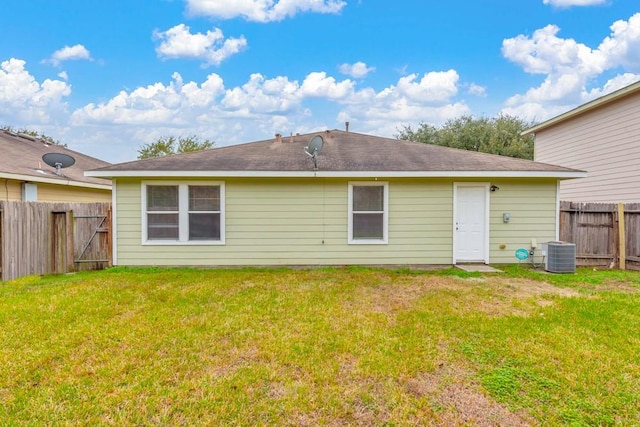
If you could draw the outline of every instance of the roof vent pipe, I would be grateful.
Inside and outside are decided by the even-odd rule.
[[[281,136],[283,136],[279,133],[276,133],[275,136],[275,140],[277,143],[281,143],[282,141]]]
[[[345,129],[348,134],[349,131],[349,121],[346,121],[345,124]]]

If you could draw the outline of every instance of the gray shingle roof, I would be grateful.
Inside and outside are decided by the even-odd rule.
[[[111,165],[97,170],[103,174],[110,171],[121,177],[123,172],[164,171],[168,172],[189,171],[209,171],[306,172],[313,171],[313,160],[303,150],[314,135],[323,135],[324,146],[317,158],[318,172],[439,172],[519,171],[540,172],[579,172],[572,169],[526,160],[393,139],[337,130],[326,132],[282,137],[281,142],[272,139],[237,145],[215,148],[198,152],[135,161]]]
[[[81,184],[93,184],[110,186],[112,181],[102,178],[88,177],[84,175],[84,171],[109,165],[109,163],[68,149],[62,146],[47,144],[40,140],[21,136],[0,130],[0,172],[4,177],[22,180],[26,177],[33,177],[33,181],[59,182],[64,185],[74,182]],[[75,164],[61,170],[62,175],[57,175],[54,168],[47,165],[41,158],[45,153],[64,153],[75,158]]]

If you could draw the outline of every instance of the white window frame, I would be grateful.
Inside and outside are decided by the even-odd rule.
[[[225,245],[225,183],[222,181],[143,181],[141,187],[141,227],[142,245]],[[189,186],[220,186],[220,240],[189,240]],[[147,187],[156,185],[159,186],[178,186],[178,215],[179,235],[178,239],[148,239],[147,206]]]
[[[350,181],[348,184],[348,244],[388,244],[388,229],[389,207],[389,184],[385,181]],[[383,186],[383,239],[353,239],[353,217],[354,213],[353,208],[353,188],[359,186]]]

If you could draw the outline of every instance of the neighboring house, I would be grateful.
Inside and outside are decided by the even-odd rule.
[[[530,248],[532,238],[542,242],[557,239],[557,187],[560,180],[585,176],[581,171],[525,160],[334,130],[319,134],[324,138],[324,146],[317,157],[317,169],[305,149],[314,134],[285,137],[185,154],[117,164],[87,172],[90,177],[113,178],[114,236],[114,265],[224,266],[241,265],[413,265],[472,262],[513,263],[516,248]]]
[[[86,177],[83,171],[109,165],[109,163],[78,153],[61,146],[46,143],[29,135],[14,133],[0,130],[0,200],[16,200],[54,202],[101,202],[111,201],[111,181],[103,178]],[[49,153],[59,153],[73,157],[76,161],[72,166],[61,169],[57,172],[56,168],[48,165],[43,160],[43,155]]]
[[[631,85],[585,104],[531,128],[522,134],[535,134],[535,160],[588,171],[588,177],[584,179],[561,182],[561,200],[582,202],[616,202],[621,203],[640,202],[640,81]]]

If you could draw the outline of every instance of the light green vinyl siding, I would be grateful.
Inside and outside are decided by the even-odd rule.
[[[220,180],[225,182],[226,241],[224,245],[159,245],[141,244],[142,214],[140,180],[118,179],[117,184],[117,265],[190,265],[194,266],[255,265],[316,265],[391,264],[400,265],[423,264],[448,264],[452,263],[453,179],[387,179],[379,182],[389,182],[389,243],[382,245],[348,245],[348,183],[359,180],[326,178],[306,179],[253,179],[232,178]],[[504,251],[497,250],[498,241],[508,241],[509,248],[529,239],[532,228],[539,227],[535,237],[539,239],[555,235],[555,180],[546,180],[542,186],[523,182],[514,184],[498,183],[503,189],[491,195],[491,261],[513,262]],[[517,212],[527,212],[536,209],[549,209],[544,215],[526,214],[540,223],[530,222],[526,227],[519,223],[524,217]],[[509,227],[502,227],[502,209],[511,209],[513,220]],[[518,196],[520,190],[535,191],[535,197]],[[519,199],[517,208],[509,202],[509,196]],[[494,210],[494,200],[499,210]]]
[[[516,263],[515,250],[519,248],[530,249],[531,239],[536,238],[539,247],[540,243],[556,240],[556,212],[557,206],[556,195],[557,183],[555,179],[526,180],[525,179],[504,181],[492,180],[492,183],[499,186],[500,190],[491,193],[490,234],[490,260],[491,264],[510,263]],[[503,223],[503,216],[505,212],[511,214],[509,223]],[[541,262],[537,249],[536,262]],[[505,245],[504,250],[499,247]]]

